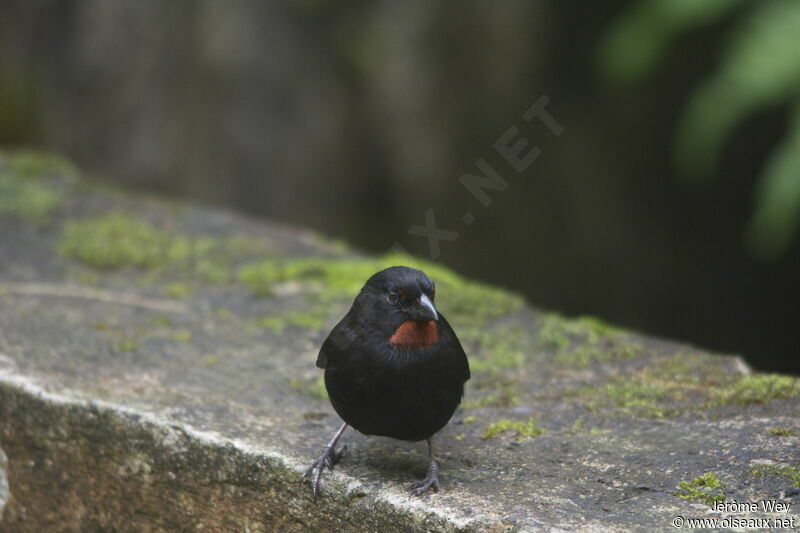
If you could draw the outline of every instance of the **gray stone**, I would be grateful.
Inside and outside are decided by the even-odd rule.
[[[234,531],[313,530],[374,531],[629,530],[670,530],[673,518],[724,517],[708,505],[716,494],[740,502],[797,498],[800,382],[793,377],[755,374],[739,359],[626,332],[587,318],[567,319],[531,308],[514,295],[466,281],[437,266],[423,265],[438,282],[437,305],[455,325],[471,358],[473,373],[463,406],[437,438],[443,492],[418,499],[409,495],[408,485],[426,473],[425,446],[345,433],[348,451],[334,473],[326,473],[317,503],[300,475],[340,424],[320,387],[314,362],[319,344],[346,308],[364,273],[401,258],[369,258],[303,231],[217,211],[97,188],[78,180],[66,164],[35,155],[0,156],[0,189],[16,201],[0,205],[0,446],[0,505],[3,531],[102,530],[163,531],[187,530]],[[735,516],[779,516],[759,511]]]
[[[7,457],[1,447],[0,450],[0,518],[2,514],[9,497],[9,488],[6,473]]]

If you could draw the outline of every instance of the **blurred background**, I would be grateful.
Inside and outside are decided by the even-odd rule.
[[[281,1],[4,0],[0,5],[0,146],[37,146],[63,153],[88,172],[132,187],[187,198],[317,230],[371,252],[385,252],[396,242],[412,253],[428,257],[427,239],[407,232],[433,207],[438,227],[459,232],[455,242],[441,241],[440,261],[463,274],[525,293],[534,305],[573,314],[593,314],[611,322],[725,352],[743,353],[756,368],[799,373],[797,329],[800,288],[800,37],[800,2],[793,0],[613,0],[591,4],[553,0],[522,0],[498,2],[285,0]],[[492,148],[497,138],[514,125],[542,154],[525,172],[518,174]],[[505,191],[485,190],[493,202],[485,207],[458,182],[463,173],[477,174],[476,159],[485,158],[509,183]],[[547,110],[565,130],[557,137],[539,121],[523,122],[521,114],[543,94],[550,98]],[[461,220],[467,211],[475,217],[469,226]]]

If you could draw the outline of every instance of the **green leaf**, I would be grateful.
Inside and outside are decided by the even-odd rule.
[[[747,228],[746,239],[748,247],[755,256],[765,260],[775,259],[786,249],[797,232],[800,221],[800,102],[797,103],[789,133],[780,146],[772,153],[759,182],[755,202],[755,212]]]
[[[775,0],[758,4],[735,31],[718,69],[697,91],[691,100],[680,124],[676,142],[676,165],[682,175],[696,177],[710,175],[718,159],[726,138],[742,118],[756,110],[787,101],[800,90],[800,62],[797,57],[800,22],[800,3],[795,0]]]
[[[757,186],[754,213],[745,234],[747,246],[754,255],[767,260],[777,258],[789,245],[800,225],[800,81],[800,63],[797,59],[800,22],[800,0],[751,0],[726,44],[718,67],[693,94],[681,118],[676,135],[674,154],[676,168],[680,176],[694,179],[712,176],[727,137],[746,116],[761,109],[794,102],[795,116],[787,138],[772,153]],[[667,49],[680,34],[718,19],[743,4],[742,0],[639,0],[620,16],[608,32],[601,48],[600,65],[608,80],[617,83],[638,82],[656,68]]]
[[[600,71],[610,83],[623,85],[639,82],[657,68],[668,47],[684,32],[703,26],[720,18],[738,6],[742,0],[646,0],[635,3],[616,20],[607,33],[601,45],[599,59]]]

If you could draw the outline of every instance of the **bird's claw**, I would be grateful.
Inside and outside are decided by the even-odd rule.
[[[324,450],[324,453],[313,462],[304,473],[303,478],[311,477],[311,483],[313,496],[315,503],[319,488],[322,472],[326,468],[332,471],[343,455],[346,448],[346,445],[338,449],[332,448]]]
[[[439,492],[440,488],[440,484],[437,477],[431,478],[429,477],[424,480],[413,484],[411,487],[411,494],[418,497],[424,495],[429,489],[433,489],[434,492]]]
[[[429,489],[433,489],[434,492],[439,492],[440,488],[440,483],[438,479],[438,468],[434,465],[431,466],[425,479],[411,485],[411,494],[419,497],[425,494]]]

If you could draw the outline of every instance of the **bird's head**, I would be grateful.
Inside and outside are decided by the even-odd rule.
[[[392,344],[404,347],[418,348],[427,346],[438,341],[437,322],[440,318],[434,304],[435,296],[435,284],[423,271],[404,266],[394,266],[378,272],[369,278],[355,302],[355,306],[362,322],[380,330],[391,340]]]

